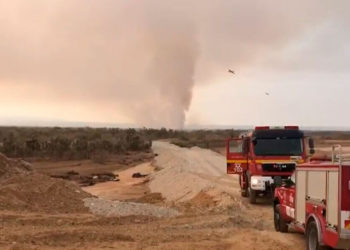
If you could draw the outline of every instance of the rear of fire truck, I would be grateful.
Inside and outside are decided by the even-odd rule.
[[[274,222],[276,231],[287,232],[290,226],[295,230],[305,234],[307,239],[307,250],[341,249],[350,249],[350,161],[343,161],[338,157],[332,157],[332,161],[313,161],[298,165],[292,179],[283,183],[281,187],[276,188],[274,202]]]

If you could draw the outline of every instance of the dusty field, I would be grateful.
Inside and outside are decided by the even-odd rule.
[[[93,162],[95,161],[89,160],[61,161],[35,159],[30,159],[33,169],[40,173],[57,178],[61,178],[75,182],[82,186],[90,186],[95,184],[120,178],[115,173],[145,162],[150,162],[154,158],[154,154],[151,152],[128,152],[125,154],[112,155],[104,164]]]
[[[132,178],[133,173],[141,173],[145,175],[148,175],[154,171],[154,168],[151,164],[151,162],[147,162],[125,170],[119,171],[112,171],[119,176],[120,180],[119,182],[108,182],[102,183],[89,187],[85,187],[84,190],[94,195],[105,199],[116,200],[124,200],[137,199],[143,197],[150,192],[146,184],[149,178]]]
[[[52,175],[57,174],[63,174],[69,171],[76,171],[82,175],[86,175],[93,174],[97,172],[109,172],[118,171],[137,165],[146,161],[151,161],[154,157],[153,153],[139,152],[128,152],[124,155],[115,155],[111,156],[105,164],[97,163],[91,160],[84,160],[62,161],[58,161],[36,160],[34,159],[30,161],[34,169],[41,173]]]
[[[196,148],[189,149],[177,147],[164,142],[155,142],[153,148],[158,155],[152,164],[142,164],[132,168],[115,170],[120,177],[120,182],[105,182],[81,190],[77,187],[71,188],[70,183],[66,189],[64,182],[57,184],[57,179],[44,178],[45,188],[37,190],[28,186],[29,181],[23,185],[21,180],[14,188],[10,181],[5,192],[13,194],[10,199],[17,199],[18,203],[0,209],[0,249],[7,249],[305,249],[303,236],[298,234],[282,234],[274,232],[272,220],[272,208],[268,202],[253,206],[239,196],[237,178],[225,174],[225,161],[223,156],[212,151]],[[28,195],[52,192],[52,196],[61,198],[45,202],[39,199],[25,200],[17,195],[25,188]],[[23,207],[19,212],[15,205],[24,203],[34,201],[36,206],[47,203],[48,209],[44,211]],[[149,175],[143,178],[130,178],[136,172]],[[75,199],[73,212],[63,210]],[[93,200],[84,191],[101,198]],[[84,200],[93,203],[84,208]],[[55,206],[63,208],[55,212]],[[134,215],[124,216],[131,211]],[[40,182],[33,185],[41,186]]]

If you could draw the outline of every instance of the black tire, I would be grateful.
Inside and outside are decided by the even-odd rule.
[[[247,171],[247,195],[249,198],[250,205],[251,204],[255,204],[256,202],[256,191],[251,189],[250,184],[250,173],[251,172]]]
[[[285,233],[288,232],[288,225],[283,218],[280,211],[280,204],[276,204],[274,207],[274,222],[275,230],[279,232]]]
[[[274,226],[276,231],[278,232],[280,231],[279,220],[280,215],[279,212],[279,204],[275,204],[277,205],[274,205],[273,209],[274,215]]]
[[[248,192],[247,187],[243,189],[242,188],[242,179],[241,181],[242,176],[239,177],[239,182],[241,189],[241,196],[244,197],[248,197]]]
[[[315,221],[311,221],[308,225],[307,227],[306,238],[307,250],[328,250],[331,248],[327,246],[322,246],[319,244],[319,240],[318,235],[317,226]]]
[[[249,193],[249,200],[250,204],[256,204],[256,198],[257,194],[256,196],[256,191],[251,189],[252,188],[248,187]]]

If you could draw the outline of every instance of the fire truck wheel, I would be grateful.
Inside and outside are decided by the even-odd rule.
[[[249,195],[249,201],[251,204],[255,204],[256,202],[256,191],[252,189],[250,187],[248,188],[249,192],[248,191]]]
[[[327,246],[322,246],[319,244],[318,233],[316,223],[315,221],[312,221],[308,224],[307,229],[306,235],[307,245],[307,250],[326,250],[331,249]]]
[[[241,189],[241,196],[244,197],[248,197],[248,190],[245,186],[245,188],[242,188],[242,176],[239,177],[239,182]]]
[[[275,230],[281,232],[288,232],[288,225],[284,220],[281,214],[280,209],[280,204],[276,204],[274,208],[274,222]]]

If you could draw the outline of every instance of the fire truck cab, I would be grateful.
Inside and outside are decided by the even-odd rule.
[[[238,138],[231,138],[226,141],[227,171],[228,174],[238,174],[242,197],[249,197],[251,203],[255,203],[258,196],[263,196],[266,194],[273,196],[274,184],[277,178],[287,179],[294,171],[297,163],[303,163],[306,158],[306,146],[304,134],[297,126],[287,126],[278,128],[262,127],[256,127],[253,131]],[[312,141],[308,145],[313,149]]]
[[[336,161],[333,153],[333,161],[324,162],[318,161],[313,161],[298,165],[294,174],[290,180],[285,180],[281,186],[275,189],[274,200],[274,222],[276,231],[287,232],[290,227],[297,231],[305,234],[307,238],[307,250],[313,250],[328,249],[332,248],[339,249],[350,249],[350,162]]]

